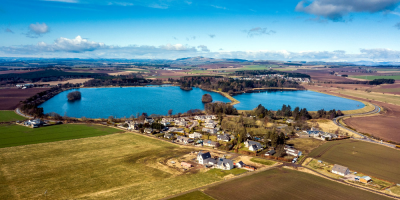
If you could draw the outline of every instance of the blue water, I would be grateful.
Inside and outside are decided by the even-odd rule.
[[[194,88],[190,91],[183,91],[179,87],[172,86],[168,87],[136,87],[114,88],[84,88],[78,89],[82,95],[82,99],[77,101],[71,102],[67,100],[67,94],[73,90],[62,92],[39,106],[44,108],[44,113],[55,112],[63,116],[65,115],[72,117],[105,118],[112,116],[119,118],[124,117],[136,116],[136,113],[158,114],[167,115],[169,109],[172,109],[174,114],[186,112],[191,109],[204,109],[204,105],[201,101],[202,95],[208,93],[212,95],[214,101],[231,102],[227,98],[217,93],[205,91],[198,88]],[[276,91],[278,92],[268,91],[268,92],[240,94],[233,97],[242,102],[234,106],[239,110],[251,110],[261,104],[270,110],[277,110],[281,108],[283,104],[290,105],[294,109],[297,105],[301,108],[306,108],[310,111],[315,111],[321,109],[329,110],[333,109],[340,110],[352,110],[364,107],[363,103],[356,101],[310,91]]]
[[[136,113],[158,114],[167,115],[169,109],[173,109],[173,114],[186,112],[191,109],[199,109],[204,110],[204,103],[201,102],[202,95],[207,93],[211,94],[214,101],[230,102],[230,100],[220,94],[206,91],[196,88],[190,91],[186,91],[182,90],[178,87],[125,87],[121,88],[84,88],[76,89],[82,93],[82,99],[70,103],[67,99],[67,94],[73,90],[65,91],[55,96],[41,105],[44,109],[44,113],[55,112],[63,116],[65,114],[70,117],[105,118],[112,116],[119,118],[124,117],[136,116]]]
[[[261,104],[265,107],[270,110],[275,110],[281,109],[283,104],[290,105],[293,109],[298,106],[301,108],[305,108],[309,111],[316,111],[322,109],[329,110],[333,109],[340,110],[353,110],[363,108],[364,104],[358,101],[343,98],[325,94],[311,91],[265,91],[267,92],[253,93],[248,93],[232,96],[240,102],[234,106],[239,110],[251,110]]]

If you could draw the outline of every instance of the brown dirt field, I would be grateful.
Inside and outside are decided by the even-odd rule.
[[[198,67],[201,68],[214,69],[227,68],[239,68],[243,67],[243,65],[231,63],[227,63],[225,64],[216,64],[202,65]]]
[[[35,82],[35,84],[48,84],[52,85],[63,84],[70,83],[74,84],[79,83],[83,83],[87,81],[94,79],[92,78],[85,78],[83,79],[74,79],[62,81],[58,81],[42,82]]]
[[[345,119],[344,122],[351,127],[356,129],[359,132],[367,133],[385,140],[392,141],[400,143],[400,134],[398,130],[400,130],[400,125],[399,121],[400,117],[400,106],[395,105],[387,103],[380,102],[352,96],[330,92],[328,88],[319,87],[315,86],[311,86],[305,85],[306,89],[311,89],[317,91],[319,91],[333,95],[358,100],[366,101],[374,104],[384,108],[385,109],[385,113],[368,117],[357,117]]]
[[[13,110],[18,107],[19,103],[24,100],[38,93],[50,89],[48,88],[32,88],[21,90],[23,89],[10,88],[8,89],[0,89],[0,110]]]

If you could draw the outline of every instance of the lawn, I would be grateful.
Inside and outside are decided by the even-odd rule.
[[[132,133],[109,134],[102,137],[96,137],[21,146],[0,149],[0,199],[45,199],[44,194],[47,190],[47,199],[158,199],[200,187],[222,179],[221,177],[208,173],[183,172],[166,164],[169,159],[179,157],[194,150]]]
[[[23,116],[18,115],[13,111],[5,110],[1,110],[0,113],[0,122],[8,122],[21,120],[25,120],[27,118],[21,117]]]
[[[50,142],[82,138],[98,136],[106,135],[121,132],[123,131],[116,129],[103,126],[95,125],[72,124],[58,125],[36,128],[35,129],[13,124],[14,125],[0,125],[0,148],[32,144]]]
[[[351,78],[355,78],[367,80],[382,79],[389,79],[400,80],[400,75],[385,75],[383,76],[350,76]]]
[[[311,152],[309,156],[334,164],[340,164],[349,167],[350,170],[355,171],[389,181],[396,183],[400,183],[400,172],[399,168],[400,164],[400,151],[380,145],[371,143],[352,140],[343,140],[339,141],[327,142]]]
[[[358,199],[362,200],[367,199],[390,199],[385,197],[338,183],[316,176],[302,172],[280,168],[266,171],[237,179],[209,188],[204,191],[207,195],[219,200],[230,199],[250,199],[255,200],[260,199],[308,199],[323,199],[327,200],[332,199]]]
[[[190,193],[188,193],[174,198],[168,199],[171,200],[213,200],[213,198],[212,198],[200,191],[195,191]]]
[[[256,158],[251,158],[250,161],[261,164],[270,166],[271,165],[275,164],[275,162],[273,161],[268,160],[264,159]]]

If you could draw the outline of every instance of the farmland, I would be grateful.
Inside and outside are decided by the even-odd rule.
[[[289,145],[293,145],[294,147],[295,148],[302,151],[302,152],[307,154],[311,152],[312,150],[316,148],[320,145],[326,142],[324,141],[311,138],[294,138],[296,139],[291,139],[287,141],[288,146]]]
[[[47,199],[157,199],[193,189],[223,179],[210,173],[183,172],[166,164],[169,159],[178,157],[193,151],[193,149],[180,147],[175,145],[131,133],[122,133],[96,137],[21,146],[0,149],[0,199],[45,199],[44,191],[47,191]]]
[[[2,110],[0,112],[0,122],[7,122],[21,120],[25,120],[25,118],[21,116],[16,114],[14,111]]]
[[[10,88],[12,89],[0,89],[0,110],[12,110],[16,108],[20,102],[38,93],[50,89],[48,88],[35,88],[23,89],[25,90],[14,88]]]
[[[383,75],[381,76],[351,76],[351,78],[354,78],[367,80],[382,79],[389,79],[400,80],[400,75]]]
[[[204,192],[208,195],[216,199],[266,199],[268,196],[268,199],[361,199],[389,199],[379,195],[354,188],[338,183],[316,176],[309,174],[292,170],[279,168],[266,171],[253,175],[233,180],[207,189]]]
[[[87,125],[68,124],[64,125],[57,125],[45,127],[37,128],[34,129],[18,125],[0,125],[1,132],[0,135],[0,148],[8,147],[31,144],[50,142],[57,141],[74,139],[90,137],[106,135],[121,132],[120,130],[102,126],[94,125]]]
[[[398,167],[400,166],[400,151],[376,144],[352,140],[342,140],[340,141],[328,142],[322,145],[310,153],[309,156],[334,164],[340,164],[349,167],[349,169],[382,179],[397,183],[400,182],[400,172]]]
[[[169,199],[170,200],[213,200],[213,198],[212,198],[200,191],[196,191],[189,193]]]

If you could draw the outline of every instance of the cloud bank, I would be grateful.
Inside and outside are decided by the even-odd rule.
[[[32,38],[36,38],[40,37],[44,34],[49,32],[49,28],[45,23],[39,24],[41,23],[37,23],[35,24],[31,24],[29,25],[29,29],[30,31],[25,35],[28,37]]]
[[[400,0],[313,0],[315,1],[302,0],[296,6],[295,10],[299,12],[303,12],[327,18],[334,21],[343,21],[343,17],[351,13],[360,12],[365,12],[374,13],[384,11],[390,11],[395,9],[399,4]]]
[[[253,28],[249,30],[244,30],[243,32],[247,33],[248,37],[252,37],[256,36],[267,35],[275,34],[277,32],[273,30],[269,30],[266,28],[256,27],[254,28]]]

